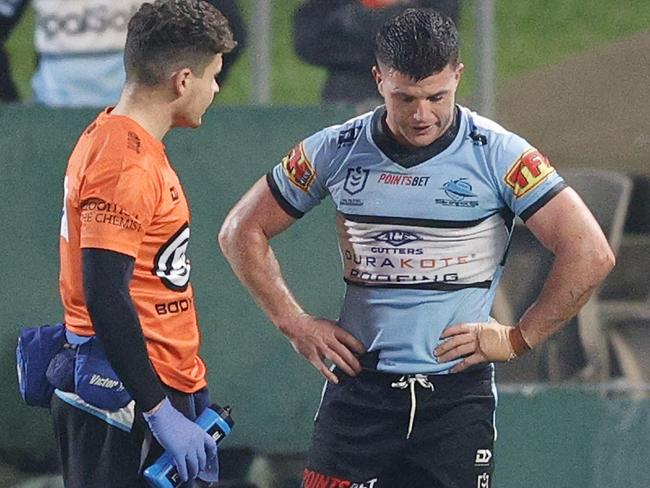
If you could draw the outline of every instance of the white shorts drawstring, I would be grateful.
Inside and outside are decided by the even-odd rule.
[[[410,388],[411,404],[408,429],[406,438],[409,439],[412,431],[416,410],[416,400],[415,387],[416,383],[422,387],[434,391],[435,389],[433,384],[428,379],[427,375],[419,374],[413,375],[403,375],[398,381],[391,383],[391,388],[403,389]]]

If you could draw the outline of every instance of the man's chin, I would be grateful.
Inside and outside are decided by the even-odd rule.
[[[408,142],[412,147],[416,148],[420,148],[425,147],[431,144],[438,138],[438,133],[431,131],[433,132],[421,135],[415,135],[409,138]]]
[[[192,129],[197,128],[201,125],[202,121],[201,117],[197,120],[183,119],[179,120],[175,123],[173,127],[178,128],[190,128]]]
[[[202,123],[202,118],[203,114],[202,114],[197,117],[194,117],[188,121],[188,123],[187,127],[192,128],[198,128]]]

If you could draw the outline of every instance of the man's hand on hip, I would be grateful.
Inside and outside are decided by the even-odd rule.
[[[294,349],[302,355],[331,383],[338,384],[338,379],[326,364],[326,360],[330,361],[347,375],[354,376],[362,371],[361,365],[355,355],[364,353],[365,349],[362,343],[331,320],[314,318],[306,313],[295,318],[292,323],[280,328],[290,341]]]
[[[525,353],[530,347],[522,336],[520,328],[503,325],[495,321],[489,322],[457,324],[449,327],[442,333],[443,342],[437,346],[434,352],[439,362],[446,362],[461,358],[465,358],[450,371],[454,374],[480,363],[496,361],[501,362],[509,361]]]

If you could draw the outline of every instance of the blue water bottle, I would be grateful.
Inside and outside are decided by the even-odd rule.
[[[216,404],[212,404],[204,410],[201,414],[195,421],[196,424],[214,438],[217,444],[231,432],[234,422],[230,414],[231,409],[227,406],[223,408]],[[177,488],[182,483],[172,457],[169,453],[166,452],[158,458],[155,463],[144,470],[144,477],[151,488]]]

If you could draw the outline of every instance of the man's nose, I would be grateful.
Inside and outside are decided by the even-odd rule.
[[[429,116],[429,105],[427,100],[422,100],[418,102],[416,110],[413,115],[414,119],[418,122],[422,122],[427,120]]]

